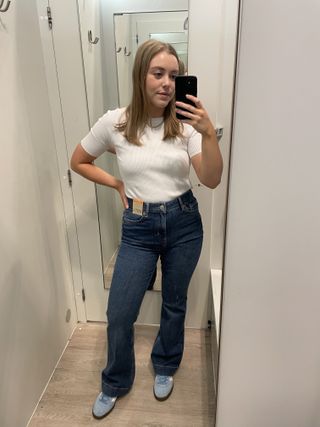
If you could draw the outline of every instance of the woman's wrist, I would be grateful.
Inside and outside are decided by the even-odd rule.
[[[206,138],[211,138],[216,137],[216,132],[214,127],[212,124],[202,132],[202,136]]]
[[[119,192],[121,192],[121,190],[123,187],[124,186],[123,181],[116,178],[115,179],[115,183],[113,187],[113,188]]]

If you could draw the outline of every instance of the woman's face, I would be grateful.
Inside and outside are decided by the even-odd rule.
[[[166,107],[173,98],[175,90],[175,78],[179,71],[179,67],[178,62],[175,56],[164,51],[154,56],[150,63],[146,78],[145,85],[146,94],[149,101],[149,111],[150,117],[159,117],[163,116]]]

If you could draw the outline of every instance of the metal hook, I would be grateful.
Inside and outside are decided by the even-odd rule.
[[[126,56],[130,56],[131,55],[131,51],[127,53],[127,49],[125,46],[124,51],[124,55]]]
[[[120,48],[116,49],[116,53],[120,53],[122,49],[122,47],[118,47]]]
[[[189,21],[188,17],[187,17],[184,22],[183,27],[184,30],[188,30],[189,25]]]
[[[8,1],[7,4],[4,9],[1,9],[3,5],[4,1],[5,0],[2,0],[0,6],[0,12],[6,12],[8,10],[11,3],[11,1]]]
[[[92,30],[88,31],[88,39],[91,44],[97,44],[99,40],[98,36],[97,38],[96,36],[94,40],[92,38],[92,31],[90,31]]]

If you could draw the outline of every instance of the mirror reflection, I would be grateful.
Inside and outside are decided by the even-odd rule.
[[[170,44],[174,47],[186,68],[187,65],[188,27],[188,11],[173,11],[166,12],[119,14],[114,14],[115,49],[117,64],[118,96],[120,107],[126,106],[130,103],[132,92],[132,67],[137,48],[142,43],[147,40],[152,39],[159,40]]]
[[[87,89],[89,116],[91,126],[110,108],[128,106],[131,100],[132,92],[132,69],[135,56],[138,46],[147,40],[153,39],[169,43],[174,47],[183,65],[184,71],[187,72],[188,52],[188,4],[186,0],[184,10],[174,10],[174,1],[171,6],[173,10],[164,9],[163,11],[128,13],[124,10],[113,12],[113,6],[104,8],[102,3],[96,2],[94,7],[90,7],[84,2],[79,2],[80,26],[82,37],[83,60],[84,64]],[[100,235],[103,270],[104,287],[109,290],[119,247],[122,207],[119,199],[109,187],[97,186],[96,190],[99,219]],[[119,172],[116,159],[111,155],[96,159],[97,165],[119,177]],[[162,277],[160,263],[158,262],[155,277],[150,281],[149,291],[160,291]],[[113,69],[116,75],[116,93],[113,94],[115,102],[110,102],[110,87],[115,83]],[[96,14],[94,20],[95,28],[88,30],[88,20],[92,24],[92,14]],[[136,2],[135,7],[139,9],[139,2]],[[112,23],[112,30],[107,26]],[[111,68],[114,61],[115,68]]]

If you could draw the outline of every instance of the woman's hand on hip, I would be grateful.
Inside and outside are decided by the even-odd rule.
[[[115,189],[118,191],[121,198],[121,200],[125,209],[127,209],[129,206],[126,194],[125,193],[124,185],[123,181],[119,180],[118,179]]]

